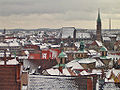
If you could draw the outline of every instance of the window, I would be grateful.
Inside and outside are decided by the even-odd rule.
[[[60,64],[62,64],[62,57],[60,60]]]
[[[100,52],[102,53],[102,56],[104,56],[104,52]]]

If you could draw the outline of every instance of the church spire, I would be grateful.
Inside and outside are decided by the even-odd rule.
[[[3,34],[6,34],[6,29],[4,28]]]
[[[98,13],[97,24],[97,25],[96,38],[98,41],[102,41],[102,37],[101,28],[101,22],[100,13],[100,9],[98,9]]]
[[[100,9],[98,9],[98,15],[97,22],[100,23],[101,23],[100,13]]]

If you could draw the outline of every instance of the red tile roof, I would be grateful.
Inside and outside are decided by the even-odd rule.
[[[59,55],[60,51],[59,49],[50,49],[46,50],[42,50],[41,52],[30,53],[28,59],[37,60],[41,60],[39,59],[43,60],[56,59],[57,56]]]
[[[27,58],[29,59],[40,60],[41,58],[40,59],[41,55],[40,53],[30,53],[29,57]]]

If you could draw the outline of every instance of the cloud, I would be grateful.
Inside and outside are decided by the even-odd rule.
[[[71,11],[71,12],[74,11],[82,12],[85,11],[91,13],[96,11],[98,7],[102,9],[104,13],[111,12],[112,14],[112,12],[116,13],[120,10],[117,8],[120,8],[120,1],[116,0],[116,2],[113,0],[0,0],[0,15],[7,16],[5,15],[18,14],[33,14],[40,13],[38,14],[49,13],[65,13]],[[113,10],[110,9],[112,8]]]
[[[27,28],[29,27],[39,27],[39,25],[42,26],[50,26],[57,27],[67,25],[71,25],[75,23],[76,26],[78,27],[82,25],[89,22],[91,24],[87,26],[89,27],[93,27],[96,21],[97,15],[97,11],[99,7],[101,10],[101,17],[103,21],[108,19],[109,18],[116,20],[120,19],[120,9],[119,11],[120,5],[120,0],[0,0],[0,21],[1,27],[17,27],[20,25]],[[34,24],[38,24],[36,25],[34,26]],[[85,23],[83,24],[81,23]],[[61,25],[58,25],[59,24]],[[77,24],[79,25],[76,25]]]

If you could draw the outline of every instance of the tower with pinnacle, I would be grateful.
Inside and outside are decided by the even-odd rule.
[[[100,14],[100,10],[98,10],[98,11],[97,24],[96,36],[96,40],[101,41],[102,43],[102,39],[101,28],[101,21]]]

